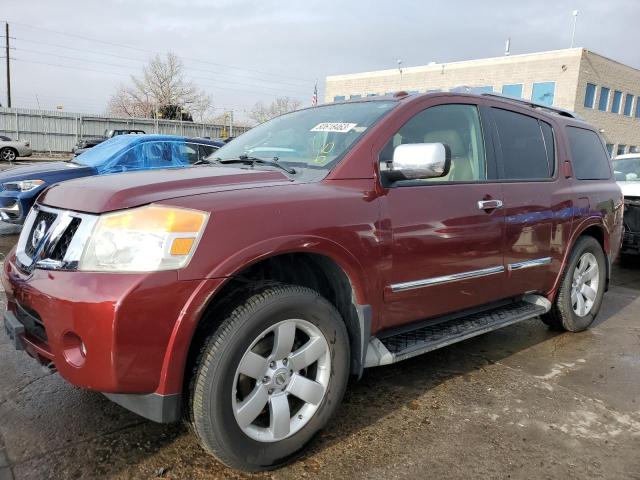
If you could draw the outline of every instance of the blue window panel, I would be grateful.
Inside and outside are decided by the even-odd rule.
[[[362,96],[359,94],[354,94],[356,95],[352,95],[351,94],[350,99],[360,99]]]
[[[334,96],[334,102],[337,101],[343,101],[345,100],[345,96],[344,95],[340,95],[338,96]]]
[[[614,145],[612,144],[606,144],[606,148],[610,158],[611,157],[613,156],[613,151]]]
[[[585,94],[584,107],[589,108],[594,108],[596,91],[596,86],[595,84],[587,83],[586,88]]]
[[[415,95],[419,93],[419,91],[417,90],[413,90],[406,92],[410,95]]]
[[[626,94],[624,106],[624,115],[630,117],[632,116],[632,108],[634,96],[631,94]]]
[[[636,101],[636,109],[635,116],[636,118],[640,118],[640,101]]]
[[[616,90],[614,93],[612,105],[612,113],[616,113],[619,114],[620,112],[622,96],[622,92]]]
[[[425,93],[437,93],[443,91],[440,89],[430,89],[425,91],[427,92]]]
[[[476,94],[489,93],[493,92],[493,86],[481,86],[477,87],[472,87],[470,88],[471,92]]]
[[[599,101],[598,108],[601,111],[607,111],[608,101],[609,99],[610,89],[606,87],[601,87],[600,93],[600,97]]]
[[[555,92],[555,82],[540,82],[533,84],[532,95],[532,101],[545,105],[549,106],[553,105],[554,96]]]
[[[502,93],[503,95],[515,98],[522,98],[523,84],[508,84],[502,86]]]

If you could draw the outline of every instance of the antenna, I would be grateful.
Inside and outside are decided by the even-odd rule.
[[[509,37],[506,42],[505,47],[505,51],[504,55],[507,56],[511,55],[510,54],[510,47],[511,41],[510,37]]]
[[[574,46],[574,42],[576,29],[577,19],[579,14],[579,10],[573,10],[572,14],[574,18],[572,34],[571,41],[571,48],[575,47]]]
[[[403,72],[402,67],[402,63],[403,63],[401,59],[398,59],[397,61],[398,69],[400,76],[402,79],[402,74]]]

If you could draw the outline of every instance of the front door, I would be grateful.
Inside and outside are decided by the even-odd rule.
[[[496,170],[492,142],[485,141],[483,122],[479,107],[474,104],[449,103],[430,107],[415,115],[398,130],[380,154],[381,168],[391,159],[395,147],[404,143],[444,143],[451,152],[451,169],[445,177],[425,180],[398,181],[386,187],[386,202],[392,235],[391,267],[386,272],[382,322],[384,328],[391,328],[417,320],[480,306],[503,298],[505,269],[503,262],[504,213],[502,207],[502,187],[496,180]]]

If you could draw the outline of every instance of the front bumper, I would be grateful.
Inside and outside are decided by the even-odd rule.
[[[185,359],[190,344],[178,332],[182,324],[196,324],[203,308],[204,297],[195,293],[217,287],[223,280],[201,280],[179,281],[175,271],[140,274],[114,274],[68,271],[35,270],[30,274],[23,273],[15,264],[15,257],[12,253],[4,263],[2,279],[7,299],[7,312],[5,316],[5,329],[14,340],[14,345],[46,365],[53,365],[64,379],[75,385],[104,393],[114,401],[152,420],[171,421],[179,418],[184,365],[174,359]]]
[[[25,157],[32,156],[33,152],[32,148],[30,147],[25,147],[27,146],[23,147],[20,147],[16,150],[18,150],[18,157]]]
[[[19,224],[23,224],[27,213],[35,200],[31,198],[22,198],[15,196],[7,195],[6,192],[0,192],[0,219],[6,222]]]

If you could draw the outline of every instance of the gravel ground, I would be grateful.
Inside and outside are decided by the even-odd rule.
[[[616,266],[613,283],[595,327],[578,334],[551,332],[538,320],[528,321],[394,365],[367,370],[361,382],[352,382],[336,418],[311,446],[303,458],[282,469],[262,475],[247,475],[228,469],[204,453],[183,425],[159,425],[145,420],[109,402],[100,394],[75,388],[39,366],[24,353],[15,351],[0,332],[0,479],[88,478],[272,478],[276,479],[321,478],[485,478],[640,479],[640,316],[640,265]],[[7,251],[16,237],[0,237],[0,250]]]

